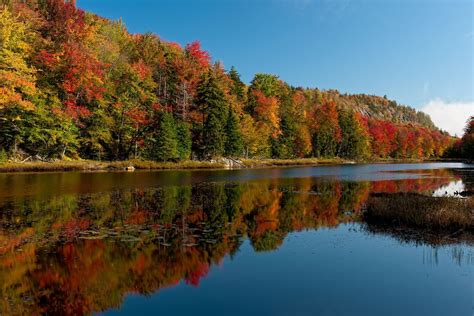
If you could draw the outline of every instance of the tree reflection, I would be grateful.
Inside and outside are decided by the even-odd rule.
[[[68,195],[47,200],[30,199],[26,197],[3,202],[0,207],[0,314],[53,314],[70,315],[87,314],[120,306],[127,293],[150,294],[183,281],[196,287],[212,266],[220,263],[226,255],[234,256],[245,238],[249,238],[255,251],[270,251],[279,247],[290,232],[327,227],[335,227],[342,223],[359,220],[361,208],[371,192],[428,192],[448,183],[453,179],[447,173],[443,176],[409,180],[369,182],[350,182],[330,181],[312,178],[292,179],[273,179],[241,183],[203,183],[194,185],[172,186],[144,189],[120,190],[97,194]]]

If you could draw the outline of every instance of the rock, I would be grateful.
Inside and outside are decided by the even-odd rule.
[[[463,191],[459,193],[460,196],[465,197],[474,196],[474,191],[470,190],[465,190],[467,191]]]
[[[240,160],[228,157],[229,158],[221,158],[217,161],[220,163],[224,164],[227,169],[238,169],[245,168],[245,166]]]

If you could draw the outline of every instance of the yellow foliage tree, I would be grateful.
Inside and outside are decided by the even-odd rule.
[[[18,21],[7,9],[0,9],[0,110],[12,106],[19,106],[25,109],[33,109],[32,97],[36,94],[36,88],[35,84],[36,78],[36,69],[28,64],[27,59],[30,55],[32,49],[29,41],[34,34],[29,30],[27,25],[23,22]]]

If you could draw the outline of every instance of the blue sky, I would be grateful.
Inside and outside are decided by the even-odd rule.
[[[462,106],[464,110],[452,127],[466,120],[469,111],[474,115],[474,0],[258,0],[78,0],[78,5],[84,9],[112,19],[122,19],[132,33],[154,32],[164,39],[184,44],[199,39],[204,48],[209,50],[214,59],[222,61],[227,69],[233,64],[241,74],[244,81],[249,82],[255,73],[261,72],[277,74],[282,79],[295,86],[318,87],[324,89],[334,88],[343,92],[385,95],[401,103],[425,110],[436,105],[436,111],[443,113],[445,107]]]

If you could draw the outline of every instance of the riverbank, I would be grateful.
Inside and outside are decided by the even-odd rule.
[[[14,162],[0,163],[0,172],[40,172],[63,171],[105,171],[134,170],[154,170],[177,169],[219,169],[226,168],[224,164],[215,162],[203,161],[164,162],[144,161],[137,160],[108,162],[82,160],[80,161],[68,161],[46,162],[24,162],[26,163]]]
[[[130,167],[137,170],[163,170],[208,169],[229,169],[229,166],[224,159],[219,161],[193,161],[171,162],[161,162],[137,160],[107,162],[101,161],[79,160],[74,161],[36,162],[12,162],[0,163],[0,172],[41,172],[64,171],[114,171],[125,170]],[[280,167],[303,166],[325,165],[332,164],[347,164],[356,163],[355,161],[347,160],[340,158],[303,158],[299,159],[242,159],[238,161],[239,168],[259,168]],[[379,160],[357,161],[359,163],[412,163],[434,161],[447,161],[432,159],[427,160],[415,159],[405,159],[401,160],[391,159],[377,159]]]
[[[124,161],[106,162],[84,160],[76,161],[36,162],[14,162],[0,163],[0,172],[41,172],[64,171],[106,171],[135,170],[170,170],[203,169],[231,169],[224,158],[218,161],[193,161],[171,162],[162,162],[135,160]],[[332,164],[353,163],[352,161],[344,160],[339,158],[323,159],[308,158],[306,159],[264,159],[260,160],[252,159],[247,159],[239,160],[237,164],[239,168],[260,168],[275,167]]]

